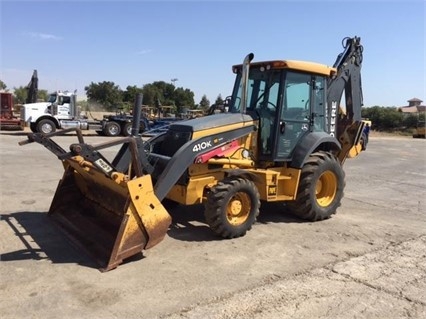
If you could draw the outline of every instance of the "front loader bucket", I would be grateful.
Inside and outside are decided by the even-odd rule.
[[[94,257],[101,267],[101,271],[107,271],[117,267],[123,260],[155,245],[163,239],[171,222],[170,216],[154,193],[150,175],[145,175],[128,181],[124,179],[120,181],[107,177],[102,172],[82,166],[75,158],[64,161],[65,171],[63,177],[58,186],[49,210],[49,214],[65,231],[71,238],[73,242],[85,249],[88,253]]]

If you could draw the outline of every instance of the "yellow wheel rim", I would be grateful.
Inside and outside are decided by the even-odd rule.
[[[234,195],[229,201],[227,207],[226,214],[227,212],[227,219],[230,224],[234,226],[238,226],[244,223],[248,219],[251,208],[249,195],[245,193],[239,192]]]
[[[337,189],[337,178],[334,173],[330,171],[325,171],[319,178],[316,184],[316,196],[317,202],[320,206],[325,207],[329,206],[333,201],[336,195]]]

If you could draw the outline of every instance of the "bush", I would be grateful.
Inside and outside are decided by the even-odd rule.
[[[374,107],[362,108],[362,117],[367,118],[372,121],[372,130],[391,132],[398,131],[410,131],[415,128],[419,119],[424,118],[424,113],[419,114],[405,113],[401,112],[395,107],[390,107],[372,106]]]

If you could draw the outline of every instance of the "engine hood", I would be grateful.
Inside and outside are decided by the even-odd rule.
[[[51,103],[49,102],[38,102],[36,103],[29,103],[22,105],[26,108],[33,109],[44,109],[51,105]]]
[[[218,114],[201,117],[189,120],[180,121],[176,123],[171,124],[170,127],[171,129],[176,131],[195,132],[203,130],[208,129],[239,123],[249,121],[253,121],[253,117],[247,114],[235,113],[220,113]]]

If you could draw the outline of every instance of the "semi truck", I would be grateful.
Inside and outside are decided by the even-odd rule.
[[[78,128],[84,130],[89,129],[89,120],[81,115],[76,104],[77,92],[61,91],[57,91],[50,94],[47,102],[25,103],[21,109],[21,117],[23,122],[27,123],[32,131],[35,132],[47,134],[55,132],[57,129]]]
[[[27,87],[27,97],[26,102],[21,108],[21,117],[22,123],[28,125],[33,132],[48,134],[54,132],[58,129],[77,128],[84,130],[89,129],[89,122],[87,117],[81,115],[76,103],[77,99],[77,92],[63,91],[56,91],[50,94],[47,102],[38,102],[38,79],[37,70],[35,70]],[[100,123],[90,123],[95,125]]]

